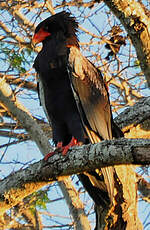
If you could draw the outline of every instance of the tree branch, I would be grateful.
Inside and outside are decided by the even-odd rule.
[[[57,180],[61,180],[64,176],[68,176],[74,174],[82,173],[86,171],[91,171],[95,169],[116,164],[150,164],[150,140],[140,139],[123,139],[107,141],[107,140],[97,144],[91,145],[93,144],[86,145],[79,147],[75,147],[71,150],[69,150],[68,156],[62,156],[61,153],[57,153],[46,162],[42,160],[36,163],[32,164],[27,168],[10,175],[0,182],[0,198],[1,214],[11,207],[15,205],[25,197],[41,187],[47,184]]]
[[[80,199],[79,194],[73,185],[71,180],[69,177],[59,183],[59,185],[64,196],[68,205],[70,212],[73,217],[75,224],[75,229],[86,230],[91,230],[91,227],[87,217],[84,210],[84,205],[82,201]]]
[[[114,120],[117,125],[126,132],[130,130],[133,127],[137,126],[138,124],[142,124],[142,122],[149,119],[150,109],[150,97],[147,97],[140,99],[135,105],[130,107],[126,109],[115,118]]]
[[[108,165],[119,164],[119,163],[148,164],[150,161],[150,155],[147,153],[150,153],[150,140],[133,140],[122,139],[118,140],[106,141],[100,143],[96,145],[90,145],[79,147],[74,148],[66,157],[62,157],[60,153],[51,158],[49,163],[45,163],[42,161],[29,166],[27,169],[21,170],[12,175],[9,176],[0,182],[0,188],[1,212],[4,212],[11,207],[17,204],[21,200],[28,195],[39,189],[50,182],[61,178],[61,177],[84,172]],[[22,122],[23,127],[32,135],[34,140],[40,144],[43,153],[47,153],[50,149],[48,142],[44,142],[45,137],[41,131],[38,131],[39,127],[34,124],[35,122],[30,115],[17,100],[12,94],[11,90],[8,85],[3,78],[0,83],[0,99],[5,105],[13,115],[15,117]],[[45,147],[41,146],[40,139],[42,136],[42,142]],[[33,135],[34,129],[35,126],[35,132]],[[132,107],[131,110],[135,110]]]
[[[45,154],[46,154],[53,149],[52,148],[49,143],[48,139],[40,127],[32,117],[30,113],[28,111],[17,99],[12,93],[12,91],[8,84],[6,82],[4,78],[2,79],[0,79],[0,101],[5,105],[7,109],[13,117],[17,118],[17,119],[22,125],[30,135],[37,145],[42,153]],[[42,136],[42,141],[41,139]]]
[[[142,7],[140,3],[134,0],[131,1],[127,0],[120,1],[116,0],[111,1],[113,0],[107,1],[109,0],[103,0],[104,2],[116,16],[121,22],[122,24],[125,28],[136,50],[137,56],[140,62],[140,64],[141,68],[144,73],[147,80],[149,87],[150,85],[150,20],[148,15],[146,15],[145,11]]]

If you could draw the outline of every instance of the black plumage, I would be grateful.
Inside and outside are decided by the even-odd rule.
[[[69,13],[63,11],[46,19],[37,26],[33,40],[34,44],[42,41],[43,45],[42,49],[37,56],[34,63],[34,67],[39,75],[40,92],[42,98],[41,100],[47,114],[48,118],[51,122],[53,133],[53,140],[56,145],[61,142],[64,146],[69,144],[73,137],[81,144],[85,144],[89,142],[96,143],[105,139],[111,139],[114,137],[118,137],[123,135],[119,128],[113,123],[112,115],[107,88],[100,71],[89,61],[81,54],[76,33],[78,25],[74,17],[71,17]],[[99,196],[102,203],[105,195],[106,200],[108,201],[107,189],[111,201],[113,196],[113,167],[107,167],[102,169],[102,176],[100,170],[83,175],[80,175],[80,178],[92,197],[96,203]],[[102,182],[103,175],[107,188],[105,192],[105,186],[102,186]]]

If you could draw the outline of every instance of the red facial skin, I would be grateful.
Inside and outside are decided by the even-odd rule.
[[[32,41],[34,44],[37,44],[43,41],[44,40],[46,40],[44,39],[52,34],[50,33],[47,31],[45,31],[42,27],[38,32],[34,34]]]

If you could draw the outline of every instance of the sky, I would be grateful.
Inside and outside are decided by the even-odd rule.
[[[28,142],[10,146],[9,148],[0,149],[1,156],[4,154],[4,157],[0,165],[1,178],[6,176],[13,171],[17,170],[21,167],[27,167],[28,162],[33,163],[43,158],[43,157],[34,142],[28,141]],[[105,34],[110,28],[106,22],[106,15],[103,8],[98,9],[98,7],[93,10],[87,8],[86,13],[93,13],[92,17],[87,18],[87,20],[83,21],[79,17],[81,12],[78,12],[76,8],[72,8],[72,12],[77,18],[80,24],[85,28],[98,35]],[[38,95],[33,92],[30,96],[26,90],[23,93],[27,94],[24,98],[24,94],[20,94],[19,97],[20,101],[34,114],[38,117],[42,117],[46,120],[44,113],[41,106],[39,106],[39,102],[40,101],[36,100]],[[49,203],[47,206],[51,213],[55,213],[58,215],[62,215],[62,209],[64,216],[69,216],[69,212],[67,207],[62,200],[55,203]],[[147,225],[150,211],[150,207],[141,200],[139,203],[139,215],[142,220],[145,223],[145,230],[149,230],[150,226],[146,226]],[[53,199],[57,198],[62,195],[60,190],[57,185],[50,188],[49,197]],[[79,31],[79,37],[81,43],[86,42],[90,40],[90,36],[86,36],[83,32]],[[107,52],[103,47],[100,51],[99,45],[94,46],[95,52],[101,52],[103,57],[107,56]],[[25,69],[29,69],[32,68],[34,58],[37,54],[33,54],[31,60],[29,60],[29,64],[24,65]],[[1,66],[3,66],[3,70],[8,68],[8,63],[1,61]],[[0,145],[7,143],[8,139],[4,138],[0,138]],[[111,89],[111,99],[115,98],[115,93],[116,93],[115,89]],[[49,15],[48,13],[44,13],[41,18],[42,20],[48,17]],[[9,17],[5,12],[2,17],[0,15],[0,19],[5,17],[7,21]],[[149,91],[143,89],[143,95],[148,95]],[[88,51],[84,50],[83,54],[88,56]],[[113,15],[112,17],[112,23],[110,20],[110,26],[113,26]],[[47,224],[49,223],[49,217],[48,220],[44,220],[44,223]],[[4,53],[0,53],[0,57],[3,58]],[[93,205],[89,201],[89,209]],[[95,27],[92,26],[91,19],[95,26]],[[135,73],[140,70],[134,69]],[[126,49],[128,50],[130,47],[127,45]],[[91,220],[93,220],[93,215],[91,215]],[[130,74],[130,70],[126,73]],[[99,65],[98,61],[96,65]],[[33,99],[31,101],[31,95]],[[78,189],[80,187],[76,185]],[[87,200],[88,198],[83,197]],[[40,20],[37,20],[38,23]],[[63,221],[66,223],[66,220]],[[124,54],[128,54],[126,52]],[[84,194],[81,196],[85,196]],[[134,54],[134,48],[133,51]],[[144,218],[147,217],[147,219]]]

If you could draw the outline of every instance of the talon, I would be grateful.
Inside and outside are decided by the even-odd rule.
[[[47,159],[53,156],[56,152],[54,151],[55,152],[51,152],[47,154],[46,155],[44,158],[45,161],[49,160]]]
[[[57,148],[58,148],[62,149],[63,147],[63,143],[62,142],[58,142],[57,144]]]
[[[70,147],[68,145],[62,148],[62,156],[66,156],[67,153]]]
[[[47,159],[53,156],[55,154],[59,152],[61,152],[63,157],[64,156],[67,154],[67,153],[69,149],[70,148],[76,145],[81,145],[81,143],[77,141],[77,138],[76,140],[73,136],[69,144],[65,146],[64,147],[62,142],[58,142],[57,145],[57,146],[54,152],[51,152],[47,154],[44,158],[45,161],[49,160]]]
[[[69,144],[61,148],[63,149],[62,154],[64,157],[66,155],[69,149],[70,148],[76,145],[78,145],[77,138],[76,140],[73,136]]]
[[[45,161],[49,160],[47,159],[53,156],[55,154],[59,152],[61,152],[63,147],[62,146],[62,142],[58,142],[57,145],[56,149],[55,150],[55,151],[48,153],[44,158]]]

